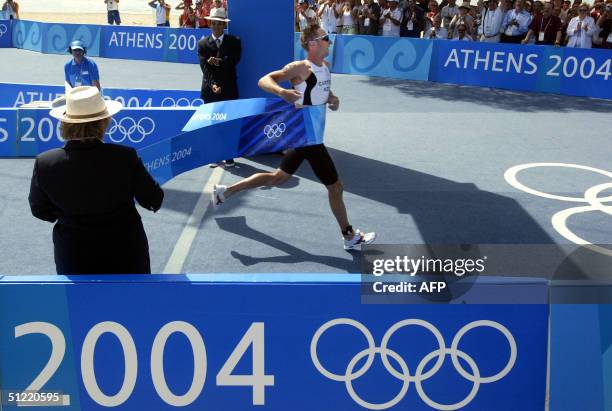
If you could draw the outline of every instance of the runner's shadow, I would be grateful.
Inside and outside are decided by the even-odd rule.
[[[419,243],[430,244],[549,244],[551,249],[547,257],[562,261],[566,254],[532,216],[514,198],[480,189],[473,183],[458,182],[328,147],[329,151],[337,166],[346,192],[358,196],[396,208],[400,214],[409,214],[417,227],[420,238]],[[299,177],[318,181],[309,166],[301,167],[296,173]],[[270,160],[264,157],[258,157],[252,160],[267,165]],[[414,229],[411,221],[405,231],[411,233]],[[577,269],[574,278],[584,278]],[[512,273],[500,273],[500,275],[512,275]],[[548,273],[549,278],[553,276],[553,271]],[[521,255],[513,257],[520,259]]]
[[[224,217],[215,219],[220,229],[262,243],[285,253],[287,255],[282,255],[270,257],[257,257],[245,255],[236,251],[231,251],[230,254],[236,259],[240,261],[243,266],[251,266],[260,263],[268,263],[291,264],[306,262],[314,262],[351,273],[360,273],[360,252],[350,252],[351,260],[331,256],[311,254],[285,242],[279,240],[266,234],[249,227],[244,216],[238,217]]]

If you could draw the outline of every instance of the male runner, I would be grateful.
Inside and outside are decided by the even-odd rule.
[[[212,194],[212,208],[217,208],[233,195],[243,190],[264,186],[277,186],[288,180],[305,159],[309,162],[315,174],[328,190],[330,207],[340,227],[344,240],[345,250],[360,249],[362,244],[371,243],[375,238],[375,233],[362,233],[350,226],[342,196],[343,187],[333,162],[324,144],[315,145],[287,150],[279,168],[275,172],[265,173],[257,173],[230,186],[216,185]],[[301,45],[307,52],[307,59],[290,63],[280,70],[272,72],[261,78],[258,84],[260,88],[298,106],[327,104],[333,112],[339,108],[339,99],[330,90],[331,75],[325,59],[329,52],[330,40],[325,31],[317,25],[312,25],[301,32]],[[278,84],[284,81],[290,81],[293,89],[285,89]]]

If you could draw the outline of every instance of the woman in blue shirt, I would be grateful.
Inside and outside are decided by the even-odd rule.
[[[99,72],[97,66],[94,61],[85,57],[86,49],[81,41],[75,40],[69,45],[68,52],[74,57],[66,63],[64,68],[65,74],[65,80],[66,92],[73,88],[81,86],[94,86],[101,90]]]

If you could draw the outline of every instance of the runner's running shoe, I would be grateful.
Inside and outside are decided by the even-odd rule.
[[[215,185],[212,194],[211,203],[213,207],[213,211],[219,208],[225,201],[226,200],[224,194],[227,188],[227,186],[223,185]]]
[[[361,245],[366,244],[370,244],[375,240],[376,236],[375,232],[366,233],[362,233],[358,230],[356,230],[352,238],[348,240],[344,239],[344,250],[361,250]]]

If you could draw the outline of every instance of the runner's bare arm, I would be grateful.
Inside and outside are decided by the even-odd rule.
[[[258,85],[261,89],[267,92],[278,96],[290,103],[297,101],[302,94],[296,90],[283,88],[279,83],[285,81],[289,81],[292,83],[303,81],[305,73],[307,73],[309,69],[307,63],[301,61],[299,62],[293,62],[285,66],[283,69],[271,72],[266,75],[259,80]]]
[[[339,98],[335,95],[333,93],[330,88],[327,104],[330,109],[330,110],[334,111],[338,110],[340,101],[339,102]],[[322,62],[331,70],[331,65],[326,59]]]

